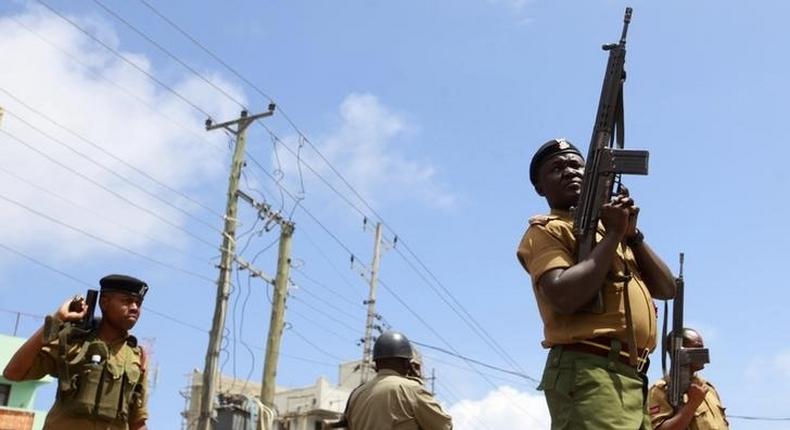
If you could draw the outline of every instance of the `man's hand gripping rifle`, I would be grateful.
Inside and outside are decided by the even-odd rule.
[[[624,70],[626,37],[633,10],[629,7],[625,12],[622,34],[618,43],[604,45],[603,49],[609,52],[608,64],[605,73],[591,140],[586,161],[581,193],[577,205],[574,209],[574,233],[577,239],[577,261],[582,261],[588,257],[595,245],[600,210],[601,206],[611,200],[615,183],[620,183],[620,174],[633,174],[646,175],[648,171],[648,152],[641,150],[624,150],[624,132],[623,85],[626,75]],[[583,310],[588,312],[603,313],[604,309],[602,293],[600,291]]]

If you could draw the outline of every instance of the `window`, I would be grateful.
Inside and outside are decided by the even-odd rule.
[[[0,384],[0,406],[7,406],[10,400],[10,397],[11,385],[7,384]]]

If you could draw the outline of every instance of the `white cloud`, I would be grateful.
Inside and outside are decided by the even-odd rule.
[[[20,14],[0,18],[0,50],[3,54],[3,66],[0,70],[0,87],[64,125],[174,188],[192,193],[215,180],[224,170],[224,138],[220,133],[206,134],[202,127],[205,117],[58,18],[38,8],[32,8]],[[185,234],[120,200],[103,190],[54,164],[0,132],[0,167],[39,185],[69,200],[93,209],[127,227],[123,229],[62,201],[51,197],[0,171],[0,194],[103,238],[140,250],[151,244],[150,236],[173,244],[185,240]],[[16,114],[99,161],[114,171],[134,179],[156,193],[164,192],[120,163],[40,118],[0,90],[0,103],[7,111],[0,129],[14,135],[61,162],[179,225],[186,224],[186,216],[72,153],[33,130],[11,114]],[[4,243],[24,251],[38,251],[69,259],[100,252],[106,253],[108,248],[80,234],[66,229],[3,200],[0,204],[0,235]],[[238,108],[192,76],[170,81],[171,86],[220,118],[236,116]],[[118,37],[111,26],[97,18],[71,17],[118,51]],[[156,75],[149,59],[143,54],[124,52],[135,64]],[[148,104],[157,107],[155,112],[95,74],[100,74]],[[74,61],[69,55],[88,65],[90,72]],[[179,197],[162,194],[165,199],[179,202]],[[201,140],[202,135],[218,146]],[[18,22],[31,29],[33,33],[20,26]]]
[[[784,350],[773,357],[772,362],[773,367],[775,368],[778,374],[786,378],[790,379],[790,350]]]
[[[543,394],[538,393],[534,394],[519,391],[507,386],[501,386],[496,390],[488,393],[482,400],[463,400],[451,406],[448,411],[453,418],[454,430],[505,429],[548,429],[550,425],[550,418]]]
[[[374,203],[402,201],[415,198],[432,207],[445,208],[452,207],[458,198],[438,180],[437,170],[429,161],[409,159],[397,146],[400,138],[412,131],[410,124],[400,115],[390,110],[371,94],[352,93],[343,100],[339,108],[340,122],[336,129],[315,142],[323,154],[366,199]],[[340,190],[344,188],[322,161],[312,151],[306,150],[302,154],[305,160],[323,176],[330,179]],[[283,169],[289,176],[289,180],[293,181],[296,170],[294,158],[280,148],[278,153],[282,162],[288,166]],[[291,147],[296,147],[296,138],[287,139]],[[311,186],[308,191],[315,188]]]
[[[522,11],[531,0],[486,0],[490,3],[497,4],[504,4],[518,11]]]

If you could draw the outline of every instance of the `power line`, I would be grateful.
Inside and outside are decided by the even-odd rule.
[[[461,355],[443,348],[412,340],[410,342],[419,346],[437,351],[463,360],[469,362],[494,370],[523,378],[538,384],[540,381],[528,375],[503,368]]]
[[[87,212],[109,223],[130,233],[141,236],[160,245],[171,249],[183,255],[205,263],[206,259],[179,248],[146,233],[129,227],[122,223],[118,222],[114,219],[88,207],[77,203],[63,196],[18,175],[0,166],[0,171],[9,176],[19,181],[24,183],[33,188],[54,198],[64,202],[74,207]]]
[[[321,282],[310,276],[302,269],[298,267],[293,267],[294,270],[300,274],[300,276],[317,286],[322,288],[333,293],[337,297],[341,299],[346,303],[352,306],[357,307],[364,309],[364,305],[360,302],[353,301],[353,300],[345,296],[339,291],[329,286],[325,283]]]
[[[420,351],[427,362],[435,363],[439,363],[470,373],[476,373],[467,367],[439,357],[440,356],[430,354]],[[523,386],[535,389],[533,388],[535,387],[528,384],[530,383],[522,379],[517,380],[513,378],[506,377],[500,374],[484,373],[490,378],[500,381],[515,385]],[[423,364],[423,368],[425,368],[426,364]]]
[[[433,328],[389,287],[384,282],[380,280],[381,285],[394,297],[416,318],[436,336],[450,348],[454,350],[451,344]],[[309,216],[331,237],[344,249],[353,257],[354,254],[341,240],[303,206],[299,206]],[[496,386],[488,377],[473,366],[469,362],[465,361],[470,368],[487,382],[491,387],[496,388]],[[528,416],[539,422],[539,420],[527,411],[522,408],[512,399],[509,399]],[[293,199],[296,199],[289,190],[281,184],[278,186]],[[259,168],[271,177],[271,175],[263,166],[256,162]],[[461,356],[456,350],[455,353]]]
[[[26,103],[8,90],[4,88],[0,87],[0,91],[2,91],[26,108],[43,118],[52,124],[74,136],[118,162],[171,192],[178,195],[192,203],[217,216],[222,218],[222,214],[179,190],[154,177],[150,174],[128,162],[87,138],[53,119],[52,117],[45,114],[39,110]],[[21,120],[27,124],[25,120]]]
[[[34,264],[66,278],[76,283],[91,289],[95,288],[95,285],[74,276],[42,261],[25,253],[4,244],[0,241],[0,247],[8,252],[16,255],[19,257],[29,261]],[[162,318],[189,329],[200,332],[207,335],[209,331],[191,323],[181,320],[147,305],[144,308],[144,312],[149,312]],[[294,359],[335,368],[336,364],[329,363],[285,353],[280,353],[284,357]],[[256,349],[263,350],[263,348],[255,346]]]
[[[419,321],[452,351],[459,357],[463,357],[452,345],[449,341],[448,341],[421,316],[398,295],[381,279],[379,279],[380,285],[387,291]],[[477,368],[473,366],[471,362],[464,359],[464,361],[467,365],[493,388],[498,389],[495,383]],[[527,416],[539,423],[543,424],[537,417],[533,416],[530,412],[523,408],[513,399],[509,396],[506,395],[509,401],[515,405],[519,409]]]
[[[769,417],[753,416],[749,416],[735,415],[727,414],[725,418],[732,418],[745,420],[758,421],[790,421],[790,417]]]
[[[325,311],[307,302],[300,298],[295,296],[291,296],[292,299],[303,304],[314,311],[322,315],[349,330],[353,332],[358,331],[345,322],[339,319]]]
[[[215,245],[173,222],[163,217],[150,209],[140,205],[99,182],[76,170],[40,150],[30,143],[23,140],[11,133],[1,128],[0,133],[4,134],[20,144],[43,157],[49,161],[70,172],[86,181],[91,183],[130,205],[150,215],[164,223],[187,234],[202,243],[214,248]]]
[[[409,253],[439,286],[455,305],[451,305],[431,284],[427,279],[423,279],[457,315],[507,362],[516,369],[523,371],[515,360],[507,352],[438,279],[427,266],[405,243],[404,246]],[[274,100],[234,68],[206,47],[182,28],[145,0],[138,0],[150,10],[233,74],[271,102]],[[394,232],[384,219],[351,184],[318,148],[307,137],[280,107],[280,113],[300,136],[300,141],[307,143],[335,174],[348,188],[390,231]],[[304,162],[306,167],[356,211],[364,217],[365,213],[354,204],[321,175],[308,163]],[[300,166],[303,162],[299,155],[293,151],[266,126],[262,125],[274,139],[282,143],[283,147],[296,157]],[[418,270],[401,254],[415,272],[419,274]],[[296,207],[300,203],[296,200]],[[179,59],[179,63],[184,64]]]
[[[245,110],[248,108],[233,96],[194,69],[149,36],[112,10],[99,0],[93,0],[95,4],[143,38],[156,47],[162,52],[192,73],[204,82],[219,92]]]
[[[46,8],[52,13],[57,16],[94,41],[99,44],[112,53],[124,62],[145,75],[150,79],[155,82],[188,105],[208,118],[211,118],[211,115],[171,87],[116,50],[104,42],[52,7],[43,0],[34,0]]]
[[[171,124],[189,133],[197,139],[204,142],[217,149],[221,150],[226,149],[207,139],[203,133],[197,133],[193,129],[182,124],[166,114],[160,109],[140,97],[132,91],[109,78],[103,74],[94,70],[94,68],[87,64],[65,49],[54,43],[31,28],[13,16],[8,17],[16,24],[30,33],[44,43],[66,56],[73,62],[81,66],[87,72],[100,78],[111,85],[124,94],[147,108],[151,112],[165,119]],[[215,212],[215,214],[221,216],[221,214]]]
[[[311,324],[325,332],[332,335],[343,342],[346,343],[350,342],[350,339],[329,328],[325,325],[318,322],[313,318],[300,312],[298,309],[288,308],[289,315],[297,315],[305,321]]]
[[[514,369],[519,370],[521,374],[525,373],[518,364],[496,341],[474,318],[459,302],[449,291],[449,290],[434,277],[433,278],[438,284],[452,300],[451,304],[422,273],[402,254],[396,246],[395,250],[404,260],[418,275],[440,298],[447,306],[451,308],[456,315],[463,321],[488,345],[496,351],[499,356],[505,359]],[[422,267],[432,276],[432,272],[424,266]]]
[[[43,136],[56,143],[115,177],[135,188],[152,198],[180,212],[188,217],[193,219],[216,232],[222,233],[220,229],[185,210],[177,206],[155,193],[149,191],[130,179],[120,174],[115,170],[101,163],[70,145],[39,128],[13,112],[6,109],[6,112]],[[98,144],[92,143],[93,147],[100,147]],[[2,87],[0,91],[5,91]]]
[[[144,0],[139,0],[156,14],[167,22],[208,54],[265,97],[272,101],[270,97],[266,96],[263,92],[248,80],[200,43],[186,32]],[[283,113],[281,108],[281,113],[291,125],[300,135],[304,142],[308,143],[319,156],[330,168],[363,203],[383,222],[383,218],[374,210],[356,190],[309,139],[303,134],[288,116]],[[486,334],[480,336],[491,346],[493,342],[494,349],[500,354],[504,353],[508,361],[518,366],[515,362],[493,338],[483,329],[482,332]],[[478,330],[483,328],[462,306],[462,308],[467,315],[474,322],[470,323],[464,317],[439,294],[442,298],[453,310],[460,318],[466,322],[480,335]],[[302,209],[342,246],[345,247],[340,240],[308,211],[302,205]],[[279,186],[281,190],[287,190],[281,185],[279,180],[273,177],[256,162],[275,182]],[[295,201],[294,211],[299,205],[301,198],[295,197],[289,192],[288,193]],[[460,304],[442,284],[442,287],[448,295],[452,297],[456,304],[460,306]],[[427,270],[427,266],[412,253],[412,256],[419,261],[423,268]],[[313,173],[323,179],[309,164],[305,163]],[[326,181],[323,181],[338,194],[340,194],[337,190]],[[267,129],[273,137],[277,138],[271,131]],[[358,208],[352,204],[354,208],[361,212]],[[178,60],[180,64],[184,65],[184,63]],[[300,155],[294,154],[298,159]],[[283,147],[287,147],[283,142]],[[352,203],[346,199],[347,203]],[[428,271],[432,276],[432,272]]]
[[[287,329],[306,343],[315,349],[323,354],[340,362],[344,362],[344,359],[333,354],[323,349],[308,339],[298,331],[291,325]]]
[[[322,302],[322,303],[336,312],[356,321],[358,318],[358,316],[353,315],[346,310],[336,306],[330,303],[325,299],[309,289],[304,287],[300,287],[299,290]]]
[[[0,194],[1,199],[16,206],[61,226],[82,234],[104,244],[124,251],[128,253],[163,267],[209,282],[214,283],[214,280],[198,273],[155,259],[126,247],[95,235],[77,227],[72,226],[66,223],[23,204],[4,195]]]

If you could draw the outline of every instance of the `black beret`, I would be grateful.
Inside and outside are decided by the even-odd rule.
[[[556,155],[566,153],[574,153],[580,156],[583,156],[578,149],[571,143],[563,138],[550,139],[537,150],[530,163],[530,179],[533,185],[535,185],[537,181],[538,171],[543,163],[550,158]]]
[[[118,292],[136,296],[142,297],[143,299],[148,290],[148,285],[143,281],[130,276],[115,274],[111,274],[100,279],[101,292]]]

